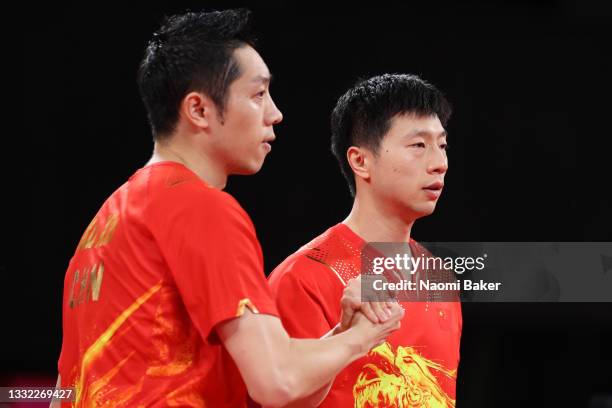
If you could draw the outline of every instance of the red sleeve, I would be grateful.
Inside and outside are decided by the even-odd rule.
[[[283,325],[291,337],[300,338],[318,338],[329,332],[340,320],[340,303],[343,287],[334,275],[329,273],[325,266],[302,256],[296,256],[285,261],[274,270],[270,276],[270,283]]]
[[[218,323],[241,315],[247,306],[252,312],[278,315],[277,309],[263,273],[263,256],[252,222],[246,213],[229,194],[194,183],[183,183],[153,201],[148,208],[151,231],[159,245],[191,319],[204,339],[209,339],[212,330]]]

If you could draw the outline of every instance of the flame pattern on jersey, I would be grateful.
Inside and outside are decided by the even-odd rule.
[[[433,370],[452,379],[456,379],[456,370],[449,370],[419,354],[415,348],[398,346],[394,353],[391,345],[387,342],[373,349],[369,355],[377,362],[364,365],[353,390],[356,408],[392,407],[403,408],[438,408],[455,407],[455,401],[446,394],[433,374]]]

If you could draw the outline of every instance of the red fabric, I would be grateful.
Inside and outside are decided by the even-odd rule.
[[[140,406],[241,407],[246,406],[246,388],[232,359],[219,343],[214,330],[217,324],[237,316],[247,307],[254,311],[277,315],[276,307],[264,277],[262,252],[252,223],[246,213],[230,195],[207,186],[191,171],[178,163],[162,162],[140,169],[105,202],[83,236],[66,272],[63,307],[63,344],[58,366],[64,387],[77,387],[77,406]]]
[[[442,407],[455,405],[456,372],[459,360],[459,345],[462,321],[460,302],[404,302],[405,314],[401,329],[389,337],[387,343],[373,350],[366,356],[352,363],[337,376],[329,394],[321,406],[326,407],[394,407],[431,406]],[[320,337],[329,331],[339,322],[341,314],[340,299],[346,282],[360,273],[360,255],[365,242],[344,224],[339,223],[289,257],[273,271],[269,279],[284,327],[292,337],[305,338]],[[418,244],[411,242],[411,247]]]

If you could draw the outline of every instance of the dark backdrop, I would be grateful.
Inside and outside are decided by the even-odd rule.
[[[450,164],[446,189],[434,215],[417,222],[412,235],[420,241],[612,241],[609,186],[610,108],[610,7],[591,1],[437,3],[431,5],[377,2],[365,7],[296,2],[288,6],[281,1],[252,4],[262,53],[275,77],[271,92],[286,119],[277,128],[277,139],[262,171],[256,176],[230,178],[228,188],[253,218],[265,255],[266,274],[295,249],[347,215],[352,200],[329,149],[329,115],[337,98],[359,78],[386,72],[413,72],[441,87],[455,107],[449,126]],[[0,262],[2,281],[0,292],[5,306],[0,371],[5,384],[20,374],[53,377],[61,343],[61,300],[64,271],[82,232],[106,197],[150,157],[152,142],[135,83],[135,73],[146,42],[165,14],[191,9],[232,7],[241,3],[206,2],[126,3],[101,2],[34,8],[14,35],[22,38],[23,66],[21,151],[5,153],[10,169],[6,177],[19,183],[6,219],[11,244],[3,246]],[[587,406],[595,393],[612,393],[612,304],[464,304],[464,326],[457,398],[459,407],[524,406]]]

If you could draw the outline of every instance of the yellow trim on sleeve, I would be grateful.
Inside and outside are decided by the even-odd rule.
[[[255,305],[253,304],[249,298],[245,298],[239,301],[236,313],[236,317],[239,317],[243,315],[246,307],[253,313],[258,314],[259,312]]]

